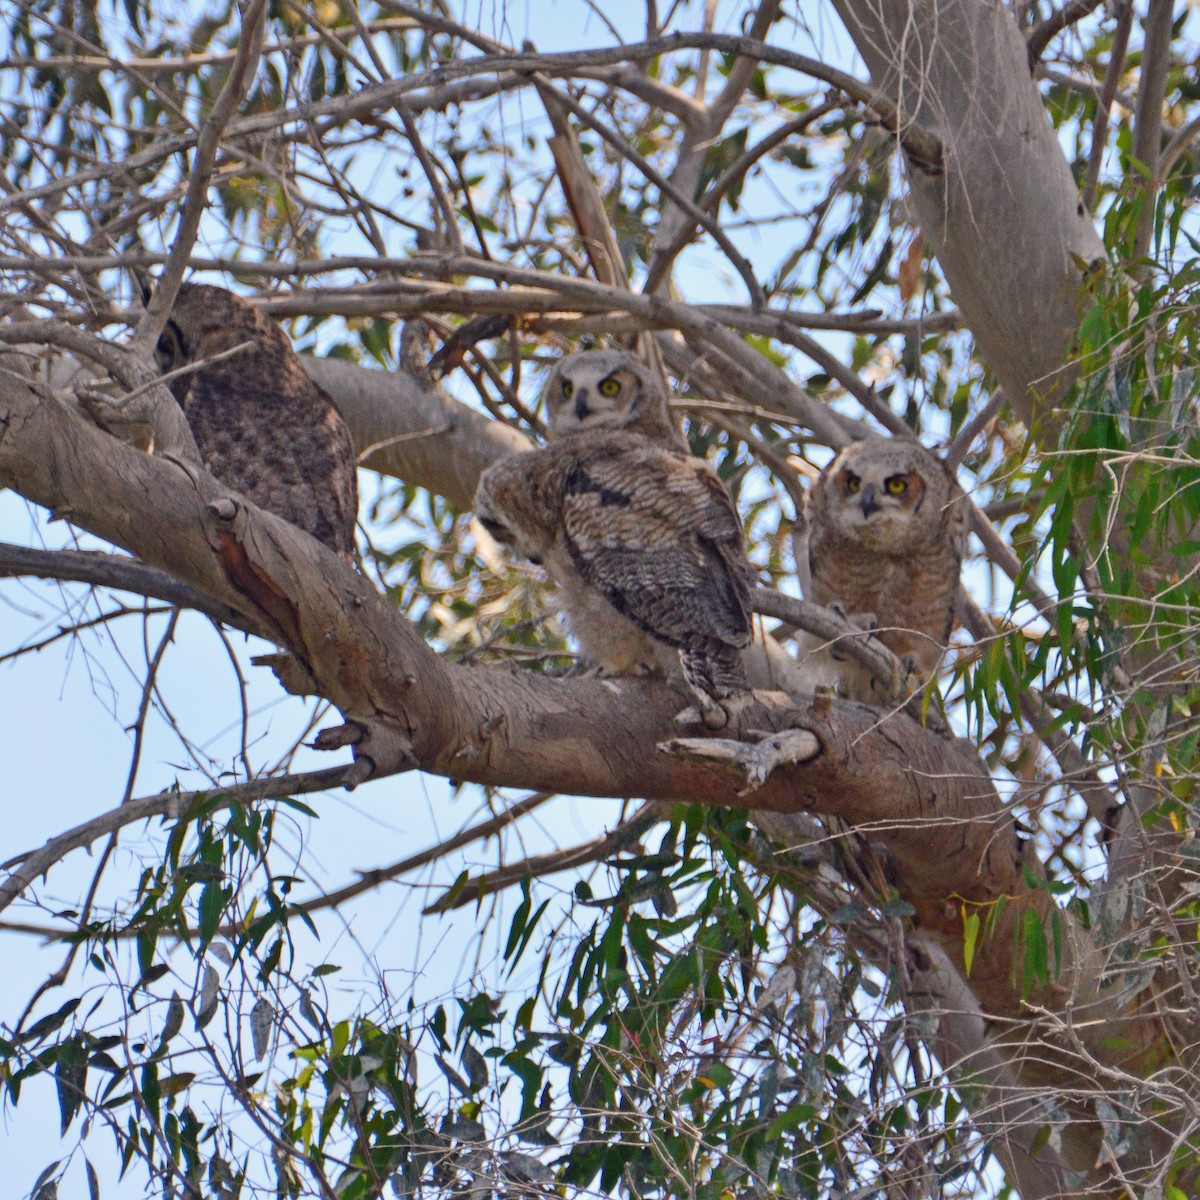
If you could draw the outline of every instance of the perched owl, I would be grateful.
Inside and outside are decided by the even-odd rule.
[[[250,346],[228,357],[174,377],[167,384],[184,411],[206,466],[221,482],[315,537],[352,563],[357,505],[356,455],[349,431],[329,396],[309,378],[284,332],[251,304],[222,288],[185,282],[182,286],[156,349],[156,359],[164,372],[200,362],[249,341]]]
[[[836,606],[853,622],[873,629],[876,636],[924,682],[936,673],[951,633],[968,520],[964,495],[948,468],[935,456],[916,443],[873,436],[844,448],[811,487],[795,554],[805,597],[827,606]],[[885,701],[884,689],[862,667],[806,634],[801,649],[824,663],[830,673],[822,682],[837,685],[843,695],[875,704]]]
[[[684,677],[700,700],[707,721],[717,707],[712,702],[747,691],[743,652],[751,641],[750,599],[755,573],[745,554],[740,521],[727,490],[706,463],[676,448],[678,435],[671,425],[666,399],[648,371],[629,353],[596,350],[566,357],[551,371],[542,396],[553,443],[544,448],[509,456],[484,472],[474,502],[481,522],[495,537],[544,567],[556,583],[572,631],[584,654],[608,674],[648,673]]]

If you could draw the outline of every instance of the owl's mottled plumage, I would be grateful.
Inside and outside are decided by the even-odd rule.
[[[164,373],[215,356],[248,341],[251,345],[231,356],[175,377],[167,383],[186,415],[205,465],[221,482],[314,536],[348,561],[354,561],[354,535],[357,506],[356,456],[350,433],[330,397],[309,378],[283,330],[247,301],[220,287],[183,283],[156,349],[156,358]]]
[[[874,437],[849,445],[835,457],[809,490],[801,537],[797,540],[797,562],[805,597],[827,606],[836,605],[856,624],[872,618],[877,638],[924,680],[936,674],[953,626],[955,599],[965,547],[968,517],[964,494],[945,464],[917,443]],[[851,698],[877,703],[885,698],[864,669],[849,660],[830,663],[839,691]],[[806,638],[805,649],[814,653],[816,639]]]
[[[558,586],[569,623],[583,653],[609,674],[650,673],[669,676],[679,672],[701,697],[724,698],[747,690],[742,653],[751,641],[750,599],[755,573],[745,555],[741,525],[729,494],[708,464],[679,450],[663,392],[632,354],[596,350],[566,357],[551,372],[542,395],[553,444],[503,459],[484,472],[474,502],[479,519],[494,536],[545,567]]]

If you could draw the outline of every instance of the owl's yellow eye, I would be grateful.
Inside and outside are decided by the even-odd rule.
[[[856,475],[852,473],[847,473],[845,477],[845,484],[847,492],[851,494],[857,494],[861,486],[861,479]]]
[[[621,386],[618,380],[610,377],[603,380],[599,385],[599,391],[602,396],[609,398],[617,396],[621,390]]]
[[[564,399],[570,400],[573,395],[574,389],[574,384],[569,380],[563,380],[561,386],[561,392]]]
[[[904,477],[898,476],[891,476],[885,482],[885,489],[887,493],[894,496],[898,496],[904,494],[908,488],[908,482]]]

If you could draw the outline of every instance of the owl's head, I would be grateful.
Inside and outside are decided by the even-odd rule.
[[[203,369],[216,375],[244,372],[248,355],[286,353],[286,338],[278,327],[246,300],[223,288],[195,283],[185,283],[180,286],[172,310],[155,347],[155,359],[160,369],[165,373],[224,354],[247,342],[254,344]],[[189,389],[193,374],[183,374],[169,381],[168,386],[181,404]]]
[[[960,495],[943,463],[917,443],[872,436],[844,448],[826,468],[813,489],[816,512],[842,535],[860,542],[878,552],[895,556],[923,543],[946,527],[948,506]]]
[[[632,430],[655,437],[669,420],[666,399],[651,373],[633,354],[616,350],[595,350],[575,353],[562,359],[549,374],[542,392],[544,410],[551,438],[556,439],[584,431]]]

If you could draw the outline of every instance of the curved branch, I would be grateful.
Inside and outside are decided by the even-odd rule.
[[[0,886],[0,912],[9,906],[25,889],[73,850],[90,845],[96,840],[128,825],[160,816],[175,819],[183,817],[199,802],[209,800],[232,804],[255,801],[280,796],[293,796],[341,787],[353,769],[348,765],[308,773],[255,779],[239,784],[186,792],[170,790],[151,796],[132,800],[63,832],[47,841],[44,846],[18,854],[0,865],[0,871],[9,872],[9,877]]]
[[[51,551],[0,543],[0,577],[28,577],[87,583],[96,586],[108,587],[195,610],[221,623],[250,632],[236,608],[213,602],[205,593],[182,582],[165,572],[130,558],[109,553],[61,550]]]

